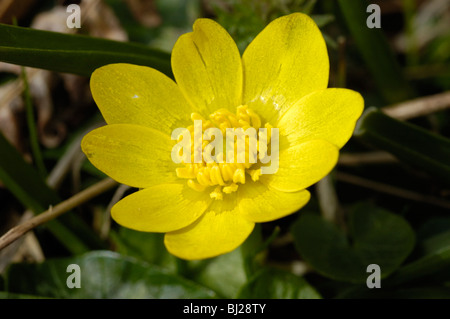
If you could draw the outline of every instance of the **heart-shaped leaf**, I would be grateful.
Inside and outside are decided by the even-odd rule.
[[[229,253],[210,259],[199,261],[190,262],[191,272],[191,279],[207,287],[212,289],[222,297],[227,298],[233,298],[238,292],[241,287],[246,283],[247,279],[244,267],[244,260],[242,252],[242,247],[240,247]]]
[[[320,294],[301,277],[295,275],[289,272],[272,268],[265,268],[249,281],[241,290],[237,298],[252,299],[319,299],[321,298]]]
[[[428,282],[434,281],[440,283],[449,280],[450,254],[450,234],[449,219],[439,218],[429,222],[422,227],[421,232],[423,239],[419,242],[417,252],[421,257],[405,265],[391,278],[392,284],[400,284],[416,280],[424,280],[425,277]]]
[[[217,295],[211,290],[180,277],[166,272],[156,266],[109,251],[95,251],[76,257],[48,260],[41,264],[15,264],[10,267],[6,277],[8,292],[46,297],[61,298],[89,299],[108,298],[145,299],[154,298],[167,299],[174,298],[213,298]],[[74,264],[79,265],[80,288],[69,288],[66,281],[76,282],[76,279],[70,278],[77,270],[67,271],[69,265]]]
[[[324,276],[337,280],[358,283],[364,282],[371,273],[367,273],[367,267],[372,264],[377,264],[381,270],[381,278],[386,277],[398,268],[413,249],[415,241],[414,232],[406,221],[400,216],[367,204],[361,204],[356,206],[349,216],[349,238],[339,229],[319,216],[312,214],[303,214],[293,226],[292,231],[296,247],[304,259],[318,272]]]

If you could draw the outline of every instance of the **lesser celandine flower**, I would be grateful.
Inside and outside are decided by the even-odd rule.
[[[92,94],[108,125],[90,132],[82,142],[83,151],[94,165],[117,181],[141,189],[116,203],[112,210],[112,218],[123,226],[140,231],[165,233],[165,245],[172,254],[185,259],[201,259],[215,256],[231,251],[243,243],[257,223],[275,220],[297,211],[309,201],[310,194],[306,189],[329,173],[336,164],[339,150],[350,138],[363,107],[363,101],[359,93],[346,89],[328,88],[329,62],[325,42],[316,24],[307,15],[296,13],[273,20],[251,43],[241,57],[231,36],[218,23],[208,19],[197,19],[192,32],[181,36],[174,46],[171,61],[175,82],[155,69],[129,64],[113,64],[99,68],[92,74],[91,83]],[[279,153],[276,174],[261,174],[261,162],[250,163],[248,155],[243,163],[194,162],[185,157],[183,163],[175,163],[170,156],[175,144],[185,138],[172,134],[176,128],[187,128],[192,133],[194,121],[201,121],[200,132],[202,136],[208,128],[217,128],[224,132],[229,128],[266,128],[269,153],[271,131],[276,128],[279,134]],[[210,141],[204,138],[200,150],[204,151]],[[259,139],[257,153],[261,153],[264,145]]]

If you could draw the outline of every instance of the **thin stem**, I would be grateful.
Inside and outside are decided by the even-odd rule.
[[[99,230],[100,238],[105,239],[107,238],[110,230],[111,224],[111,210],[114,205],[121,199],[122,199],[124,195],[131,187],[127,185],[121,184],[117,189],[114,194],[111,200],[106,209],[105,209],[101,218],[101,225]]]
[[[387,107],[381,109],[384,113],[390,116],[401,120],[405,120],[421,116],[430,114],[438,111],[450,108],[450,90],[445,92],[425,97],[415,99]]]
[[[399,161],[396,158],[396,157],[387,152],[381,151],[370,151],[372,152],[360,153],[344,153],[340,154],[338,162],[339,165],[348,166],[354,166],[372,164],[378,164],[395,163]]]
[[[345,228],[344,214],[337,195],[333,181],[330,175],[328,175],[317,183],[315,188],[318,200],[321,213],[324,219],[335,224],[344,230]]]
[[[437,206],[448,209],[450,209],[450,202],[446,200],[433,196],[426,195],[397,187],[387,184],[374,181],[350,174],[338,171],[336,173],[336,177],[338,181],[344,182],[374,190],[378,192],[383,193],[402,198],[419,202],[421,202]]]
[[[27,74],[24,66],[21,69],[24,86],[24,97],[26,109],[26,115],[29,134],[31,148],[36,166],[40,176],[43,178],[45,178],[47,174],[42,155],[39,145],[39,140],[38,138],[36,125],[34,115],[33,106],[30,93]]]
[[[54,189],[58,189],[60,185],[63,181],[65,177],[70,170],[75,160],[79,154],[83,154],[80,147],[80,143],[82,139],[87,133],[101,125],[100,123],[96,123],[93,125],[91,125],[85,130],[75,137],[73,141],[70,142],[64,153],[53,168],[49,174],[47,178],[47,183],[50,187]]]
[[[93,185],[68,199],[53,207],[51,207],[46,211],[19,225],[14,227],[1,237],[0,238],[0,250],[7,246],[34,228],[56,218],[66,212],[99,195],[110,189],[118,184],[117,182],[109,178],[107,178]]]

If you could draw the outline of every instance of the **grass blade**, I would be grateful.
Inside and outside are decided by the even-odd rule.
[[[371,13],[366,12],[369,3],[365,0],[338,0],[338,2],[348,28],[367,66],[372,74],[380,92],[389,104],[411,99],[414,95],[412,90],[403,75],[400,67],[393,54],[381,29],[375,28],[369,28],[366,23],[367,18]]]
[[[450,140],[438,135],[431,133],[424,129],[409,123],[399,121],[384,114],[376,108],[369,108],[361,117],[357,124],[354,135],[360,138],[364,141],[378,148],[388,151],[402,161],[425,171],[450,184]]]
[[[59,72],[89,76],[98,67],[112,63],[130,63],[152,67],[172,77],[169,54],[137,43],[121,42],[79,35],[58,33],[0,24],[0,61]]]

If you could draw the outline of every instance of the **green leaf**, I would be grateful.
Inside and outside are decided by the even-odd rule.
[[[435,274],[436,273],[447,269],[448,270],[450,266],[450,247],[446,247],[406,265],[399,270],[396,275],[393,279],[392,284],[399,284]]]
[[[250,236],[246,240],[240,247],[240,249],[244,264],[244,268],[247,278],[251,278],[254,274],[261,266],[263,264],[267,254],[267,249],[279,233],[280,229],[276,227],[273,233],[267,239],[263,239],[262,230],[261,224],[256,224]]]
[[[428,239],[438,234],[444,233],[445,232],[450,231],[450,217],[446,216],[448,217],[434,217],[427,219],[427,221],[423,223],[417,231],[418,239],[423,241]]]
[[[242,246],[231,252],[214,258],[205,260],[188,262],[184,271],[186,276],[190,279],[198,283],[215,291],[219,296],[232,299],[246,282],[247,278],[245,271],[245,255],[242,251],[246,250]],[[164,245],[164,234],[140,232],[123,227],[121,227],[118,232],[112,232],[111,235],[118,252],[124,255],[131,256],[135,258],[164,268],[174,274],[177,269],[177,261],[175,257],[168,252]]]
[[[447,232],[440,233],[428,239],[423,241],[420,245],[421,251],[424,255],[429,255],[442,250],[450,248],[450,231],[445,231]]]
[[[366,21],[370,14],[366,12],[369,2],[365,0],[352,1],[344,0],[338,0],[339,5],[349,30],[365,62],[373,76],[378,87],[386,100],[390,103],[395,103],[412,98],[415,95],[404,77],[401,69],[395,58],[383,33],[382,29],[368,27]]]
[[[144,262],[109,251],[95,251],[76,257],[48,260],[41,264],[14,264],[8,269],[6,278],[8,291],[13,293],[28,294],[39,296],[57,298],[90,299],[124,298],[129,299],[154,298],[158,299],[183,298],[212,298],[216,296],[213,291],[185,279],[166,272],[158,267],[150,265]],[[67,279],[75,272],[66,272],[69,264],[77,264],[80,268],[81,288],[67,288]]]
[[[1,152],[0,161],[0,179],[12,194],[27,208],[31,210],[36,214],[41,213],[46,210],[49,206],[60,202],[58,195],[51,189],[47,185],[41,178],[35,169],[26,162],[18,151],[6,140],[4,136],[0,133],[0,148]],[[80,253],[88,251],[91,248],[101,248],[103,245],[96,235],[87,227],[82,220],[72,213],[67,213],[56,220],[49,221],[46,225],[53,235],[72,253]]]
[[[2,36],[0,42],[0,61],[59,72],[71,73],[85,76],[89,76],[97,68],[107,64],[116,63],[129,63],[147,66],[155,68],[169,76],[172,76],[170,64],[170,55],[137,43],[121,42],[78,35],[58,33],[0,24],[0,32]]]
[[[255,272],[260,269],[266,254],[266,249],[269,244],[268,242],[263,242],[261,225],[257,224],[251,234],[241,246],[231,252],[211,259],[189,262],[190,274],[190,278],[214,290],[221,296],[227,298],[234,298],[250,277],[253,277]],[[272,237],[269,241],[270,243],[273,239]]]
[[[302,278],[286,271],[272,268],[267,268],[261,271],[242,288],[237,298],[250,299],[320,299],[321,297],[319,293]]]
[[[239,290],[245,283],[247,280],[244,264],[244,260],[241,247],[240,247],[231,252],[211,259],[194,262],[189,262],[191,276],[189,277],[193,280],[217,292],[221,297],[230,298],[235,297]]]
[[[389,275],[399,267],[412,250],[415,242],[413,231],[407,222],[401,217],[368,204],[358,204],[349,215],[349,234],[351,238],[347,238],[344,233],[333,224],[326,221],[320,216],[312,214],[303,214],[294,224],[292,230],[295,245],[304,259],[318,272],[324,276],[337,280],[356,283],[365,282],[368,276],[367,267],[371,264],[376,264],[380,266],[382,279]]]
[[[430,279],[435,278],[440,282],[446,278],[449,279],[450,259],[450,231],[442,232],[428,238],[419,244],[419,252],[423,255],[418,259],[407,264],[400,269],[396,273],[392,278],[392,285],[396,285],[426,277]]]
[[[419,241],[414,255],[415,259],[398,270],[390,279],[390,284],[393,286],[416,280],[423,280],[426,278],[427,283],[435,282],[441,284],[446,281],[450,280],[450,218],[435,218],[429,220],[419,230],[418,235]]]
[[[116,251],[121,254],[132,257],[156,265],[163,267],[174,272],[176,268],[176,264],[175,257],[168,252],[164,245],[164,234],[157,233],[141,232],[124,227],[120,227],[117,233],[113,231],[110,234],[116,246]]]
[[[380,149],[386,150],[402,161],[425,171],[450,184],[450,140],[441,136],[429,132],[415,125],[394,119],[384,114],[375,108],[369,108],[364,113],[359,120],[355,130],[354,135],[364,141]]]

